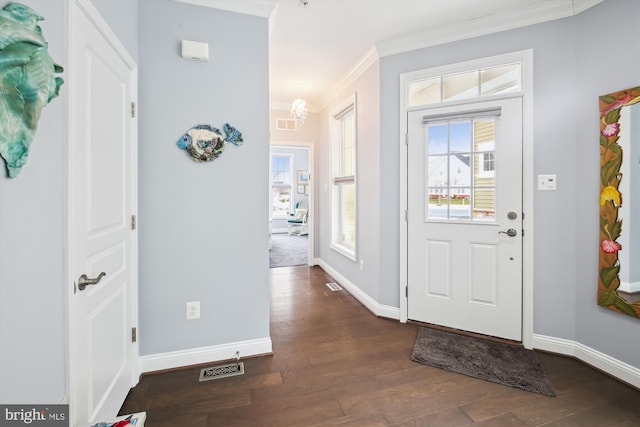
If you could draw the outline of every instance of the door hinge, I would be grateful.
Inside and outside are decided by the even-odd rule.
[[[404,214],[405,218],[405,222],[408,222],[408,209],[405,210],[405,216]]]
[[[137,223],[136,222],[136,215],[131,215],[131,230],[136,230]]]
[[[409,142],[408,134],[409,133],[405,133],[405,145],[408,146],[408,140]]]
[[[408,286],[405,286],[405,297],[409,298],[408,297]]]
[[[131,333],[132,339],[132,343],[136,343],[137,341],[137,329],[138,328],[134,327],[132,329],[132,335]]]
[[[131,118],[135,118],[136,116],[136,106],[135,102],[131,102],[130,104],[131,110]]]

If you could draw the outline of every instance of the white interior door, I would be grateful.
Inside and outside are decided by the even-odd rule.
[[[117,49],[104,33],[105,23],[90,5],[73,1],[70,5],[70,64],[68,68],[70,82],[69,203],[69,273],[74,285],[69,298],[69,397],[72,425],[81,426],[110,418],[116,415],[129,390],[137,381],[139,370],[137,363],[137,346],[132,339],[132,329],[137,323],[137,257],[136,232],[132,230],[132,217],[136,208],[136,128],[130,104],[135,101],[136,73],[133,61]],[[82,286],[82,275],[90,284]]]
[[[522,335],[522,98],[502,100],[410,112],[408,116],[409,141],[408,146],[408,319],[520,341]]]

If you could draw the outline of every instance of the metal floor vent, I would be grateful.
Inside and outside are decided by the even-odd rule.
[[[328,282],[330,283],[326,283],[326,286],[333,291],[338,291],[342,290],[342,287],[338,284],[335,282]]]
[[[216,379],[224,378],[233,376],[244,375],[244,366],[242,361],[233,363],[222,365],[205,368],[201,369],[199,381],[201,382]]]

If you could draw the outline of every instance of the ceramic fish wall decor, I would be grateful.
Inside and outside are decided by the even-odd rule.
[[[219,129],[208,125],[199,125],[195,126],[185,133],[177,142],[178,147],[187,151],[191,156],[194,161],[199,162],[211,161],[219,157],[222,153],[227,143],[231,143],[238,146],[243,144],[242,133],[227,123],[223,125],[225,136],[223,137]]]
[[[0,11],[0,154],[5,160],[9,178],[15,178],[26,163],[31,143],[35,134],[42,109],[54,98],[58,96],[60,87],[63,83],[63,79],[54,75],[62,72],[63,68],[52,60],[48,52],[48,44],[44,38],[38,22],[45,19],[29,7],[19,3],[7,3]]]

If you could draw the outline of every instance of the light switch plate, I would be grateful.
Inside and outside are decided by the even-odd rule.
[[[538,191],[553,191],[557,189],[557,178],[555,174],[551,174],[547,175],[538,175]]]

